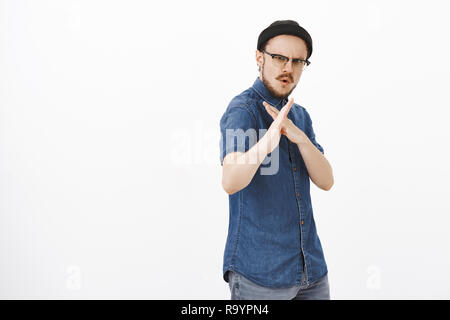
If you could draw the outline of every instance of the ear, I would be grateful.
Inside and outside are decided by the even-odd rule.
[[[256,49],[256,54],[255,52],[256,58],[255,56],[257,64],[260,69],[263,63],[263,53],[257,50]]]

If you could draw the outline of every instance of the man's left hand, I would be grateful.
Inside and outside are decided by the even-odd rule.
[[[282,130],[281,128],[281,133],[285,135],[290,141],[294,143],[299,144],[303,143],[307,137],[305,133],[294,124],[290,119],[286,117],[281,124]],[[266,110],[271,116],[274,119],[276,119],[280,111],[276,108],[267,103],[268,102],[263,101],[263,104]],[[293,104],[293,98],[291,98],[292,102]]]

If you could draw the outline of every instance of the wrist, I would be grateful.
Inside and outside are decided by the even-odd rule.
[[[298,138],[296,142],[296,143],[299,147],[308,144],[310,141],[307,135],[302,131],[299,134]]]
[[[270,139],[268,134],[266,133],[258,142],[258,146],[257,150],[258,155],[258,159],[264,159],[271,151],[271,147],[270,143],[271,139]]]

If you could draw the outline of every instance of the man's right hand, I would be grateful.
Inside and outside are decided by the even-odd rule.
[[[278,114],[277,118],[273,121],[265,135],[262,138],[264,142],[264,147],[267,147],[267,153],[271,153],[278,145],[281,137],[282,131],[282,125],[283,120],[287,118],[287,115],[293,104],[293,98],[291,98],[286,105],[282,108]]]

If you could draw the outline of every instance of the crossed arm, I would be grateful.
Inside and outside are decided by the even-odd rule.
[[[281,132],[292,142],[297,144],[309,174],[310,178],[317,187],[326,191],[330,190],[334,183],[334,180],[331,166],[325,157],[310,140],[307,135],[292,122],[289,118],[285,117],[281,123]],[[280,111],[266,102],[262,102],[268,112],[274,120],[278,117]],[[287,105],[293,105],[293,99],[291,98]]]
[[[331,166],[328,161],[310,140],[307,135],[290,120],[287,115],[293,103],[293,98],[279,111],[265,102],[263,103],[268,113],[273,117],[274,121],[264,136],[251,148],[246,153],[238,152],[229,153],[223,160],[222,186],[228,194],[232,194],[246,187],[250,182],[264,158],[269,153],[278,145],[281,134],[285,134],[290,141],[297,144],[311,179],[315,185],[324,190],[330,190],[334,183],[334,180]],[[256,162],[249,161],[249,159],[257,159]]]

